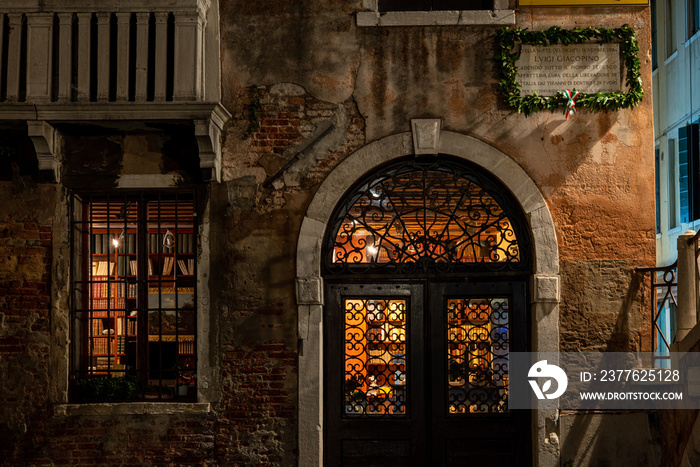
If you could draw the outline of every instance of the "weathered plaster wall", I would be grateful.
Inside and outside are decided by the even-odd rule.
[[[223,1],[222,10],[241,19],[224,23],[222,28],[225,103],[234,110],[240,121],[230,128],[225,141],[227,168],[225,178],[264,182],[270,175],[270,163],[259,147],[280,154],[278,166],[290,160],[295,151],[283,152],[304,139],[299,133],[285,133],[296,138],[282,143],[268,139],[265,127],[249,141],[239,138],[246,122],[251,85],[273,88],[281,83],[294,82],[299,104],[303,98],[324,101],[326,106],[353,106],[364,120],[365,143],[408,129],[410,118],[441,117],[445,129],[473,135],[507,153],[523,167],[545,195],[556,224],[563,272],[563,327],[578,333],[563,344],[567,350],[600,349],[613,345],[622,350],[615,326],[623,312],[631,336],[623,338],[627,348],[640,349],[648,333],[640,319],[644,314],[634,290],[640,287],[630,273],[635,266],[650,265],[654,259],[653,180],[650,97],[634,110],[596,113],[580,111],[568,121],[559,113],[539,113],[527,118],[505,107],[497,91],[498,75],[493,57],[495,27],[412,27],[356,28],[323,1],[311,6],[265,5],[266,15],[232,1]],[[517,26],[540,30],[556,24],[565,28],[589,26],[618,27],[625,23],[635,26],[641,47],[642,75],[650,95],[648,9],[638,8],[520,9]],[[288,203],[292,197],[302,204],[308,202],[308,193],[297,193],[296,185],[280,185],[284,178],[262,196],[266,203],[282,194]],[[336,141],[322,165],[317,159],[316,173],[328,172],[347,151]],[[309,120],[307,133],[319,127],[319,120]],[[580,302],[596,315],[578,312]],[[316,180],[307,176],[306,185],[312,187]],[[585,272],[587,281],[580,285],[579,275]],[[298,163],[289,169],[299,171]]]
[[[225,104],[245,123],[247,108],[243,104],[250,101],[249,85],[268,86],[290,82],[302,87],[309,96],[332,105],[346,104],[351,98],[364,120],[366,142],[409,129],[410,118],[441,117],[445,129],[465,133],[491,144],[518,161],[545,194],[560,231],[559,237],[562,259],[574,258],[578,260],[634,258],[645,265],[653,253],[653,220],[648,209],[638,208],[653,206],[652,142],[646,129],[651,127],[651,98],[632,111],[595,113],[581,111],[568,121],[561,114],[540,113],[526,118],[505,107],[497,91],[497,68],[493,59],[495,27],[396,27],[354,28],[351,15],[342,15],[325,1],[298,7],[267,2],[254,10],[235,1],[222,1],[223,16],[237,18],[222,25]],[[635,26],[641,46],[642,74],[650,97],[648,8],[623,8],[521,9],[517,16],[519,28],[543,29],[555,24],[565,28],[586,26],[617,27],[625,23]],[[225,141],[228,159],[246,160],[247,167],[234,176],[253,175],[264,178],[250,143],[240,140],[234,124]],[[351,11],[360,5],[344,4]]]
[[[196,142],[193,127],[185,125],[163,125],[160,130],[135,130],[127,128],[102,128],[94,126],[74,125],[63,125],[58,128],[61,132],[64,161],[62,183],[73,190],[115,188],[120,185],[120,179],[144,175],[172,175],[179,185],[197,183],[200,179]]]
[[[568,461],[573,461],[573,465],[596,466],[612,466],[619,465],[652,466],[668,465],[662,463],[659,442],[654,432],[649,428],[648,415],[642,412],[635,413],[591,414],[562,414],[560,420],[563,439],[561,455],[562,465]]]
[[[540,113],[526,118],[506,107],[498,93],[494,27],[354,27],[352,12],[361,8],[361,2],[290,2],[268,1],[254,5],[226,0],[222,1],[223,101],[235,117],[224,138],[224,179],[228,190],[229,212],[227,238],[233,249],[225,301],[239,307],[222,328],[231,349],[279,343],[294,353],[294,308],[292,260],[300,218],[320,181],[353,150],[380,138],[409,130],[411,118],[442,118],[444,129],[476,137],[509,155],[529,174],[544,195],[557,227],[561,272],[561,350],[649,350],[648,294],[633,268],[654,264],[653,152],[648,8],[523,8],[517,12],[517,26],[536,30],[558,25],[564,28],[595,26],[615,28],[628,23],[637,30],[647,99],[636,110],[596,113],[581,111],[566,121],[561,113]],[[261,127],[245,139],[251,111],[260,108]],[[296,445],[291,431],[274,443],[290,453]],[[295,407],[294,384],[284,389],[289,407]],[[279,314],[270,322],[269,307],[277,299]],[[279,422],[273,418],[258,425],[264,432]],[[260,441],[243,427],[244,439]],[[637,439],[619,440],[631,447]],[[577,452],[570,439],[567,452]],[[282,425],[294,427],[293,418]],[[279,368],[279,360],[268,364]]]

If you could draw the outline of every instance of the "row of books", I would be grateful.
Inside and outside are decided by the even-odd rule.
[[[93,261],[92,266],[92,277],[105,276],[113,276],[116,264],[112,261]],[[179,274],[184,275],[194,275],[194,258],[189,259],[178,259],[177,263],[179,270]],[[163,260],[163,266],[161,270],[161,275],[173,275],[175,267],[175,258],[167,255]],[[124,257],[119,257],[117,265],[117,276],[125,276],[124,267],[126,261]],[[137,260],[129,260],[129,275],[138,276],[138,264]],[[148,258],[148,275],[154,275],[153,259]]]
[[[121,239],[119,239],[119,234],[93,234],[91,237],[91,241],[90,252],[94,254],[110,254],[114,253],[114,244],[113,242],[116,238],[119,242],[119,253],[123,254],[125,253],[132,254],[136,253],[136,234],[127,234]]]
[[[194,235],[191,233],[171,233],[172,237],[172,247],[167,247],[165,241],[167,233],[160,233],[148,234],[148,250],[150,254],[167,253],[175,253],[190,254],[194,253]],[[136,234],[126,234],[123,238],[119,239],[119,234],[91,234],[90,251],[93,254],[114,254],[115,250],[114,243],[115,239],[119,241],[119,254],[137,254],[137,241]]]
[[[184,260],[180,259],[179,261],[178,259],[178,265],[182,274],[187,275],[194,275],[194,259],[190,259]]]
[[[91,338],[91,355],[109,355],[114,353],[114,339],[106,336],[96,336]],[[182,340],[178,342],[178,355],[195,355],[194,340]],[[126,345],[126,336],[117,336],[117,354],[124,354]]]
[[[194,275],[194,265],[195,263],[193,258],[185,260],[181,259],[177,260],[177,263],[180,275]],[[167,276],[175,273],[175,257],[165,257],[163,260],[163,265],[161,269],[161,275]],[[153,261],[149,258],[148,263],[148,275],[154,275]]]
[[[169,248],[165,239],[167,233],[149,234],[149,253],[153,254],[164,253],[173,253],[190,254],[194,253],[194,235],[191,233],[181,233],[173,234],[171,231],[173,246]]]
[[[109,282],[105,280],[95,279],[91,285],[92,299],[122,298],[123,299],[125,295],[125,291],[128,292],[127,298],[137,298],[138,287],[137,284],[126,284],[123,282]]]
[[[182,355],[183,354],[193,354],[195,353],[194,344],[194,340],[190,340],[186,341],[179,341],[178,346],[178,353]]]
[[[92,276],[102,276],[113,275],[115,271],[115,263],[117,266],[117,274],[121,276],[126,275],[125,268],[127,263],[129,266],[129,275],[137,275],[137,269],[138,265],[137,260],[128,260],[123,256],[117,257],[117,263],[110,259],[97,261],[92,261]]]
[[[170,275],[173,273],[173,269],[175,260],[174,257],[165,257],[164,260],[162,271],[162,275]]]
[[[103,370],[114,369],[114,360],[112,356],[108,357],[96,357],[95,362],[95,366],[90,369],[97,370]]]
[[[114,274],[115,263],[107,261],[93,261],[92,266],[92,276],[105,276]]]
[[[91,324],[91,335],[94,337],[108,337],[114,335],[115,320],[116,322],[116,332],[118,336],[124,335],[125,322],[126,320],[126,327],[129,335],[136,335],[136,319],[114,318],[93,318]]]
[[[92,340],[91,353],[94,355],[107,355],[114,354],[114,339],[108,338],[103,338],[94,337]],[[117,338],[117,354],[125,354],[125,348],[126,338],[123,336]]]
[[[176,261],[181,275],[194,275],[194,259],[185,260],[180,259]],[[174,257],[165,257],[162,270],[162,275],[172,275],[174,271],[175,259]]]
[[[121,310],[125,309],[125,302],[124,298],[92,298],[90,306],[92,310]]]
[[[96,310],[89,310],[89,318],[108,318],[113,319],[116,317],[124,318],[126,314],[124,310],[113,310],[100,309]]]

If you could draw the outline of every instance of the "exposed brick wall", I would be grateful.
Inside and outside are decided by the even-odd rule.
[[[215,415],[123,415],[110,417],[102,416],[61,416],[54,413],[55,394],[50,393],[52,378],[58,378],[58,368],[50,368],[50,350],[52,345],[61,343],[51,334],[52,292],[53,235],[67,238],[68,232],[55,231],[53,216],[57,201],[53,187],[30,185],[17,197],[17,184],[0,184],[5,203],[0,204],[0,264],[0,465],[14,466],[31,465],[199,465],[216,464],[214,450],[217,424]],[[68,262],[58,263],[62,275],[68,275]],[[33,214],[25,217],[18,217],[17,211]]]
[[[228,413],[225,421],[221,421],[221,425],[217,435],[217,456],[224,465],[292,465],[296,456],[295,446],[289,442],[293,436],[296,404],[289,387],[296,381],[296,352],[283,343],[272,343],[258,345],[248,350],[232,345],[224,346],[235,350],[225,351],[223,360],[224,394],[224,404]]]
[[[215,421],[212,415],[191,417],[166,415],[123,415],[110,417],[102,416],[59,416],[37,420],[31,432],[25,437],[21,449],[14,457],[5,457],[6,465],[205,465],[213,463]]]
[[[298,187],[305,189],[319,183],[330,170],[349,154],[363,145],[365,141],[365,121],[352,97],[341,104],[320,101],[306,92],[303,88],[289,83],[269,86],[257,86],[254,91],[247,90],[245,105],[238,105],[237,117],[226,138],[226,150],[230,156],[224,159],[224,178],[230,180],[251,174],[259,178],[258,182],[267,181],[271,183],[274,175],[280,175],[277,179],[282,181],[273,185],[275,190],[288,192]],[[257,129],[251,132],[251,110],[257,106],[258,110]],[[284,166],[288,175],[283,178],[279,172]]]
[[[352,98],[338,105],[319,100],[297,85],[286,83],[272,86],[258,86],[255,94],[246,91],[248,103],[238,109],[238,118],[228,130],[225,141],[224,184],[221,194],[228,202],[226,215],[213,215],[218,219],[223,219],[217,245],[228,253],[217,258],[217,270],[222,271],[212,288],[217,291],[214,305],[221,309],[222,363],[223,398],[219,407],[223,414],[217,436],[217,459],[224,465],[261,465],[294,466],[297,458],[297,317],[294,290],[296,240],[304,210],[317,186],[342,160],[365,143],[365,122]],[[246,137],[250,110],[256,99],[259,103],[259,128]]]
[[[49,372],[48,366],[50,326],[50,273],[52,258],[50,225],[41,225],[30,217],[19,219],[7,216],[0,224],[0,440],[0,459],[17,459],[22,452],[20,436],[33,429],[32,424],[36,419],[45,415]]]

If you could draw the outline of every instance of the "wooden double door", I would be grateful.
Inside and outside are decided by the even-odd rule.
[[[324,460],[326,466],[523,466],[531,464],[530,412],[508,410],[508,356],[511,351],[527,351],[527,313],[525,281],[448,283],[422,280],[416,283],[328,285],[324,325]]]

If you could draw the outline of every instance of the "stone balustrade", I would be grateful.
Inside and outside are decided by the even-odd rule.
[[[28,135],[34,144],[40,169],[47,180],[59,180],[60,164],[58,129],[63,122],[129,121],[131,125],[146,122],[191,121],[199,147],[200,166],[207,174],[204,179],[215,181],[220,179],[220,134],[230,115],[219,102],[221,97],[218,0],[121,0],[116,4],[102,0],[14,0],[0,5],[0,77],[0,123],[26,122]]]
[[[207,38],[207,14],[210,7],[210,0],[179,0],[146,2],[121,2],[118,8],[108,2],[39,2],[12,2],[12,6],[0,7],[0,50],[6,48],[7,53],[0,61],[0,103],[134,102],[201,101],[206,99],[205,81]]]

